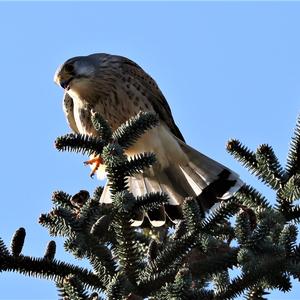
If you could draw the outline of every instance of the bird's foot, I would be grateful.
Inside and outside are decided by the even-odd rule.
[[[90,177],[93,177],[97,171],[99,167],[103,162],[103,158],[102,160],[101,156],[99,156],[84,162],[85,165],[93,165],[94,163],[94,169],[93,167],[91,174],[90,172]]]

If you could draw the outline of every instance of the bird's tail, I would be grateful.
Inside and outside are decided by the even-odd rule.
[[[182,218],[181,205],[185,197],[197,196],[200,205],[205,210],[210,208],[221,199],[226,199],[232,196],[243,184],[238,175],[226,167],[197,151],[180,140],[178,141],[182,153],[187,159],[183,160],[178,164],[171,163],[162,169],[154,166],[151,168],[151,172],[145,172],[129,178],[129,189],[136,197],[151,192],[160,192],[167,193],[169,197],[169,204],[157,210],[138,215],[133,222],[132,226],[140,226],[143,222],[146,216],[154,227],[158,227],[163,225],[166,220],[166,216],[174,222]],[[107,185],[101,197],[101,202],[111,202],[109,190]]]
[[[181,166],[182,171],[192,187],[197,196],[198,202],[204,211],[210,208],[221,200],[227,199],[233,196],[245,183],[240,179],[238,174],[221,164],[199,152],[181,141],[179,141],[180,147],[187,156],[189,161],[186,165]]]

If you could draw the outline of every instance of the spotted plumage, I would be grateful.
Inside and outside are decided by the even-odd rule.
[[[127,155],[132,156],[141,152],[155,152],[158,162],[150,169],[129,179],[130,190],[135,195],[141,195],[147,192],[153,192],[160,191],[168,193],[170,203],[164,207],[147,215],[154,226],[161,226],[166,221],[165,211],[172,221],[180,217],[180,205],[185,197],[200,195],[199,199],[207,197],[218,198],[227,198],[243,184],[237,174],[215,161],[197,151],[186,144],[182,135],[175,123],[169,105],[155,81],[140,67],[132,61],[124,57],[101,53],[71,58],[59,67],[55,75],[55,82],[65,89],[64,102],[64,109],[69,125],[74,132],[96,135],[90,118],[92,109],[101,114],[108,122],[113,130],[140,111],[148,111],[156,113],[160,120],[159,126],[144,134],[135,145],[128,149]],[[109,189],[106,184],[100,202],[111,202]],[[143,215],[139,220],[135,220],[134,225],[140,225],[143,221]],[[99,172],[100,178],[106,173],[103,167]]]

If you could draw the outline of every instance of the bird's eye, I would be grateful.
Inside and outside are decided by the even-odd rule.
[[[74,71],[74,66],[71,64],[66,64],[64,67],[66,71],[66,72],[71,73]]]

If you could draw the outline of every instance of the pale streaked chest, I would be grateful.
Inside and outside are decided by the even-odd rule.
[[[73,101],[73,113],[75,122],[78,129],[80,133],[87,134],[93,134],[94,132],[93,126],[91,120],[91,111],[92,107],[86,102],[79,98],[78,95],[70,90],[68,93],[72,97]]]
[[[96,88],[92,89],[92,87],[87,94],[87,89],[83,90],[76,87],[68,91],[69,95],[73,98],[74,104],[74,118],[77,126],[80,132],[83,133],[93,134],[93,130],[90,118],[91,114],[90,113],[91,109],[97,112],[108,121],[113,130],[117,128],[131,117],[135,115],[140,111],[149,111],[150,105],[147,105],[148,100],[145,96],[140,94],[139,91],[133,86],[128,84],[124,87],[119,85],[115,88],[112,87],[110,91],[106,91],[106,94],[102,93]]]

